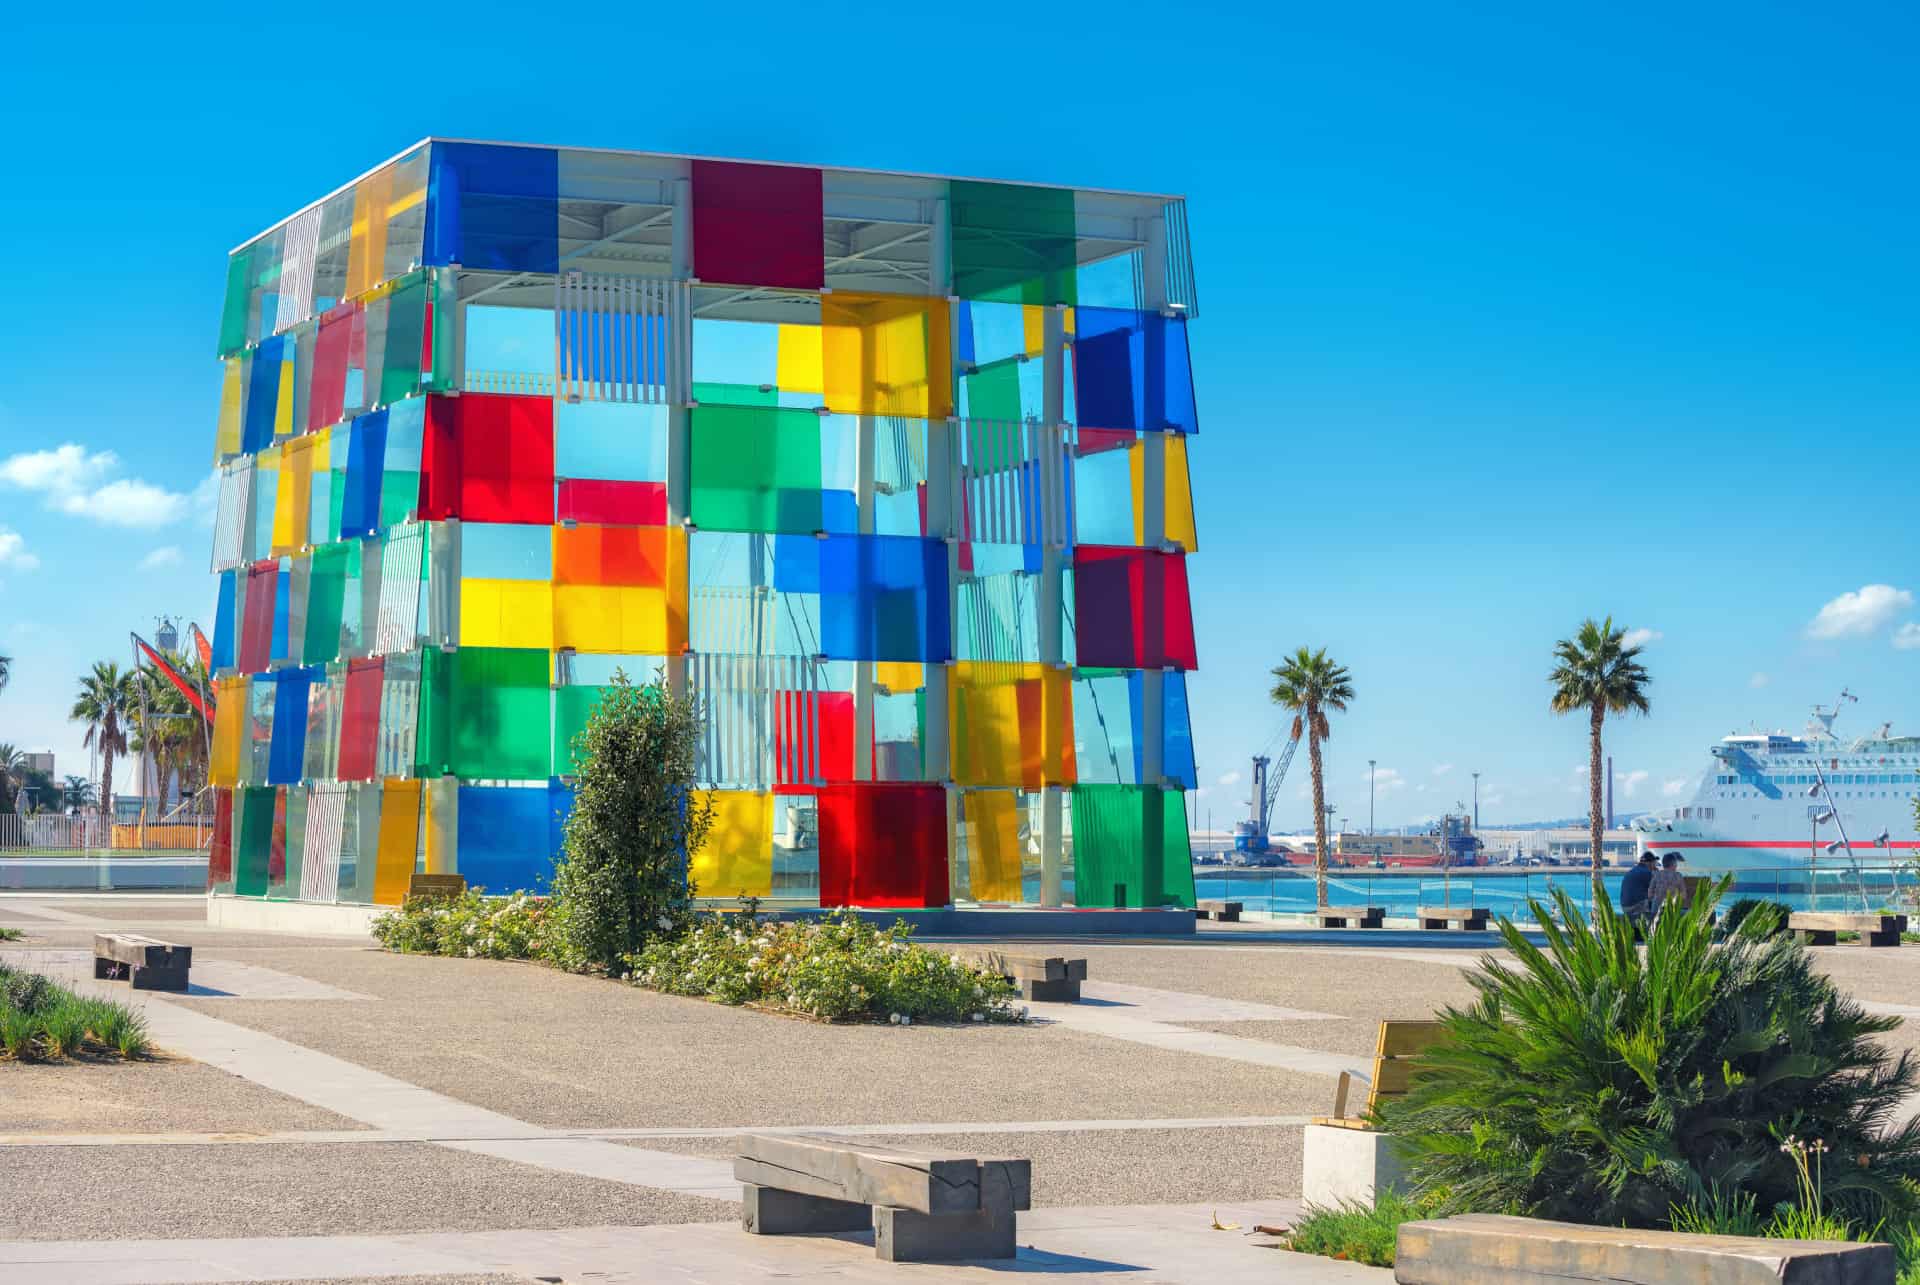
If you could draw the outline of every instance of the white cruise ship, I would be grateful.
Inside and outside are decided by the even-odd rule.
[[[1894,736],[1889,723],[1872,735],[1847,740],[1835,734],[1834,724],[1845,703],[1858,699],[1846,691],[1831,708],[1817,706],[1802,736],[1758,733],[1728,736],[1710,750],[1714,760],[1699,781],[1690,802],[1636,819],[1643,850],[1682,853],[1689,873],[1769,867],[1856,867],[1903,862],[1920,854],[1913,803],[1920,794],[1920,736]]]

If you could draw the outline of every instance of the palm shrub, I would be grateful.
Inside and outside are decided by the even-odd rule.
[[[686,855],[699,850],[713,821],[712,796],[694,789],[701,716],[696,700],[674,694],[661,677],[638,687],[618,671],[572,745],[581,769],[552,883],[554,956],[564,967],[618,971],[623,956],[639,950],[651,935],[682,930],[690,918],[693,892]]]
[[[1716,942],[1710,914],[1731,881],[1722,880],[1685,909],[1669,904],[1638,951],[1630,924],[1601,899],[1590,923],[1562,890],[1553,892],[1557,917],[1536,901],[1529,906],[1547,941],[1542,950],[1503,918],[1498,926],[1514,965],[1489,958],[1470,979],[1480,997],[1469,1008],[1444,1010],[1445,1042],[1427,1055],[1408,1095],[1386,1108],[1382,1124],[1402,1138],[1415,1189],[1445,1212],[1500,1211],[1600,1225],[1662,1226],[1674,1206],[1709,1206],[1729,1192],[1750,1192],[1763,1212],[1796,1203],[1799,1171],[1782,1146],[1789,1138],[1822,1139],[1834,1158],[1823,1192],[1830,1211],[1864,1226],[1913,1216],[1920,1175],[1920,1121],[1890,1128],[1917,1075],[1906,1053],[1890,1059],[1874,1040],[1898,1025],[1898,1018],[1872,1016],[1813,969],[1805,949],[1789,938],[1767,936],[1773,915],[1755,912],[1732,936]]]

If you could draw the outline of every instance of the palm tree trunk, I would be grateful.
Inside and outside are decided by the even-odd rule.
[[[116,738],[117,726],[110,717],[102,726],[102,769],[100,811],[104,819],[103,824],[107,831],[102,840],[111,847],[111,827],[113,823],[113,756],[112,744]]]
[[[1316,711],[1310,708],[1307,717],[1316,845],[1315,864],[1317,907],[1324,908],[1329,904],[1327,888],[1328,870],[1328,840],[1324,802],[1323,764],[1319,737],[1314,729]]]
[[[1590,760],[1589,773],[1591,861],[1594,900],[1596,904],[1605,896],[1603,872],[1603,845],[1605,820],[1603,812],[1603,726],[1605,714],[1605,705],[1596,701],[1592,707],[1590,718]]]

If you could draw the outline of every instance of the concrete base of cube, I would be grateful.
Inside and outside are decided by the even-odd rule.
[[[1344,1203],[1372,1204],[1377,1192],[1405,1187],[1405,1167],[1391,1144],[1391,1135],[1368,1130],[1309,1124],[1305,1129],[1303,1167],[1302,1200],[1308,1206],[1331,1208]]]
[[[873,1222],[869,1205],[800,1193],[748,1183],[742,1185],[742,1229],[751,1234],[776,1235],[816,1232],[820,1233],[867,1230]]]
[[[872,1212],[876,1255],[880,1260],[904,1262],[934,1262],[983,1259],[1012,1259],[1017,1254],[1015,1213],[1009,1208],[984,1209],[968,1213],[947,1213],[929,1215],[888,1206],[874,1206]]]
[[[379,915],[397,907],[270,900],[210,893],[207,897],[207,923],[209,927],[234,930],[284,932],[305,935],[334,935],[370,939],[372,922]]]

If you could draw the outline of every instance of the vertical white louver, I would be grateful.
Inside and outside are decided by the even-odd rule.
[[[651,278],[569,272],[556,278],[555,327],[556,395],[566,400],[681,405],[689,400],[690,291],[687,283]]]

